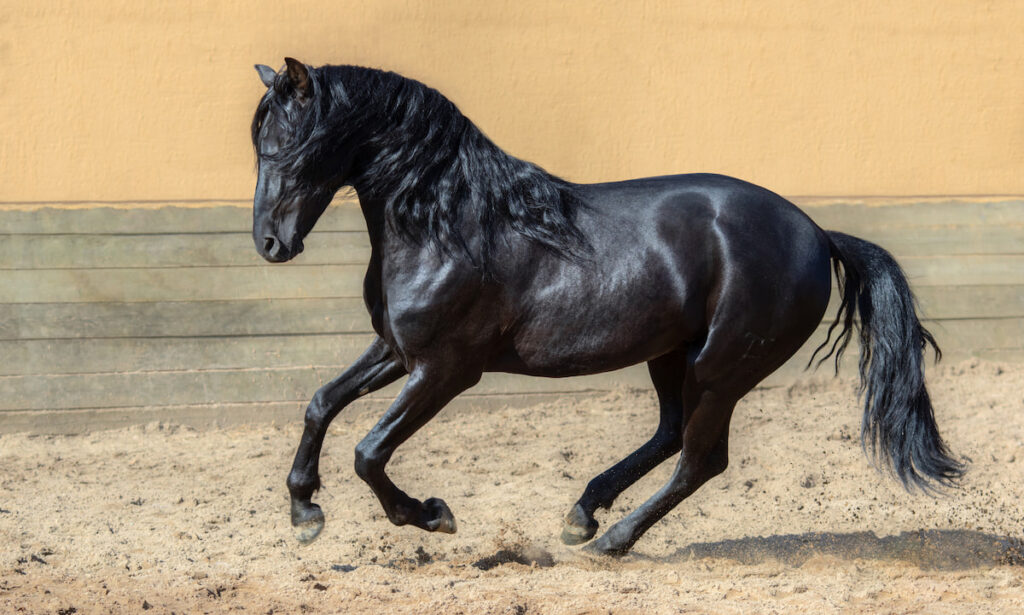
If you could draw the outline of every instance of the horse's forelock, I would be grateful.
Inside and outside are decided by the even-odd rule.
[[[301,168],[307,161],[310,156],[304,152],[310,136],[316,128],[317,114],[313,108],[315,101],[301,109],[296,105],[287,105],[288,100],[293,94],[290,84],[280,85],[288,80],[286,76],[279,74],[273,87],[269,88],[258,105],[251,126],[251,139],[258,158],[279,167],[283,171],[289,169],[293,170]],[[263,126],[272,118],[279,119],[278,124],[286,131],[280,149],[272,154],[260,154],[259,148]]]

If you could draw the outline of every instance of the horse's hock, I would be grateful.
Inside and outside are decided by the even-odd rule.
[[[356,357],[373,337],[362,299],[362,279],[370,250],[361,214],[353,202],[336,201],[307,240],[308,250],[292,264],[275,266],[263,262],[252,248],[250,201],[202,205],[151,204],[110,207],[9,206],[0,211],[5,236],[0,245],[0,383],[0,432],[73,432],[161,420],[197,425],[273,420],[298,421],[310,396]],[[1006,361],[1024,361],[1024,200],[931,200],[911,202],[798,203],[823,227],[857,235],[891,250],[903,265],[921,305],[925,321],[950,361],[970,356]],[[623,386],[650,388],[645,367],[641,366],[605,375],[565,379],[545,379],[493,374],[451,404],[457,407],[532,403],[567,395],[590,395]],[[823,366],[817,376],[802,371],[813,348],[822,341],[837,300],[834,292],[829,314],[804,348],[764,384],[775,385],[829,375]],[[398,388],[393,385],[356,403],[378,407],[387,404]]]

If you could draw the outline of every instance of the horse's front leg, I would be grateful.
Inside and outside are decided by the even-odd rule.
[[[441,410],[450,400],[479,381],[481,373],[478,369],[449,366],[441,367],[420,365],[413,369],[407,382],[392,406],[355,449],[355,471],[371,488],[379,500],[389,520],[396,525],[410,524],[425,530],[452,533],[456,531],[455,519],[445,502],[437,497],[422,502],[409,496],[395,485],[385,473],[385,466],[398,446],[410,437]]]
[[[297,539],[304,544],[308,544],[318,536],[324,525],[324,516],[319,506],[311,502],[312,495],[320,486],[318,464],[323,441],[329,424],[344,407],[359,397],[386,386],[406,373],[405,368],[379,336],[360,357],[340,376],[319,389],[308,406],[305,415],[305,427],[287,483],[291,498],[291,521],[297,532]]]

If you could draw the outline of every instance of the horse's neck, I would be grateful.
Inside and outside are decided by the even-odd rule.
[[[383,244],[387,230],[385,207],[385,201],[381,199],[366,197],[357,190],[357,196],[364,219],[372,247],[376,250],[380,248]]]

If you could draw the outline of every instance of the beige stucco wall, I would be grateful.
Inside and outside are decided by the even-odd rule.
[[[1024,194],[1024,4],[1021,0],[813,2],[784,0],[742,2],[650,0],[645,2],[586,2],[443,0],[432,1],[185,2],[0,0],[0,201],[247,199],[254,188],[253,160],[246,129],[262,89],[251,64],[279,64],[286,54],[311,63],[358,63],[393,69],[438,87],[507,150],[576,181],[594,181],[673,172],[716,171],[744,177],[788,195],[875,195]]]

